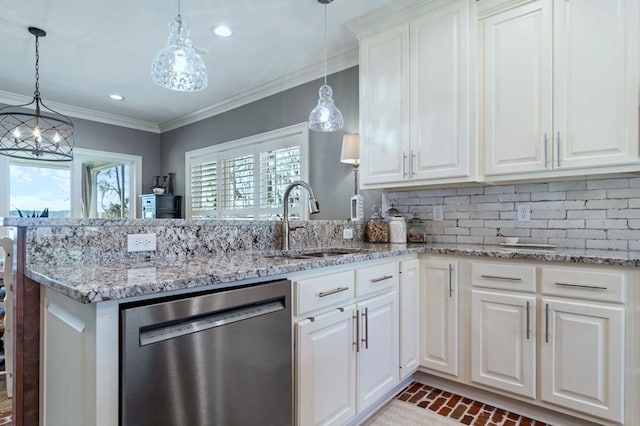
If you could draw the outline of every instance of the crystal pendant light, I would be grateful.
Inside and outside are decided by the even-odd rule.
[[[200,55],[196,52],[189,37],[190,29],[183,23],[180,11],[180,0],[178,0],[178,15],[169,25],[169,35],[166,47],[160,49],[153,60],[151,73],[153,81],[161,87],[177,91],[186,92],[201,91],[207,87],[207,73],[206,66]]]
[[[73,134],[74,128],[70,119],[46,106],[40,97],[39,84],[39,37],[46,37],[46,32],[36,27],[29,27],[28,31],[35,36],[35,88],[33,100],[27,104],[5,107],[0,109],[0,154],[11,157],[23,159],[49,161],[71,161],[73,157]],[[35,113],[30,111],[31,108],[35,109]]]
[[[339,130],[343,127],[343,117],[341,111],[336,107],[332,98],[332,88],[326,83],[327,71],[327,4],[332,3],[334,0],[316,0],[320,3],[324,5],[324,83],[319,90],[319,98],[317,106],[311,112],[309,116],[308,127],[312,130],[323,132],[331,132]]]

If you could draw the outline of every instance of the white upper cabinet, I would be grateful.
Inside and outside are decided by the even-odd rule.
[[[406,175],[406,163],[402,153],[408,150],[402,146],[408,142],[409,130],[407,120],[409,105],[408,89],[409,71],[408,57],[409,37],[408,27],[404,25],[367,38],[360,43],[360,92],[361,132],[362,146],[360,167],[362,171],[361,178],[363,184],[377,184],[402,181]]]
[[[638,2],[634,0],[539,0],[481,19],[480,26],[481,135],[484,154],[484,174],[488,176],[543,172],[549,176],[567,176],[585,171],[571,171],[588,168],[592,173],[628,171],[638,167],[638,28]]]
[[[470,114],[469,43],[469,2],[465,0],[446,2],[426,2],[424,13],[386,29],[360,36],[360,88],[362,185],[366,188],[397,187],[468,181],[473,170],[472,163],[475,159],[475,148],[471,143]]]

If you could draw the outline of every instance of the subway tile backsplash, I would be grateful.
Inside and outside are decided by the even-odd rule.
[[[590,249],[640,250],[640,178],[617,178],[600,180],[582,180],[546,183],[518,184],[410,191],[388,192],[383,194],[383,205],[385,210],[389,207],[391,200],[396,200],[398,209],[410,218],[415,210],[419,217],[427,221],[428,242],[487,244],[496,244],[504,242],[504,237],[519,237],[522,242],[554,244],[560,247]],[[528,205],[530,209],[530,222],[516,221],[517,205]],[[443,206],[444,221],[434,221],[432,212],[435,205]]]

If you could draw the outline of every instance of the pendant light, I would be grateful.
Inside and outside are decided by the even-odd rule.
[[[316,0],[320,3],[324,5],[324,83],[319,90],[319,98],[317,106],[311,112],[309,116],[308,126],[312,130],[323,132],[331,132],[339,130],[343,127],[343,117],[341,111],[336,107],[332,98],[332,88],[326,83],[327,77],[327,5],[333,2],[333,0]]]
[[[186,92],[201,91],[207,87],[207,73],[206,66],[200,55],[196,52],[189,37],[190,30],[183,22],[181,15],[181,2],[178,0],[178,14],[174,21],[169,23],[169,35],[166,46],[160,49],[153,60],[151,73],[153,81],[161,87],[177,91]]]
[[[33,100],[27,104],[5,107],[0,109],[0,154],[11,157],[23,159],[49,161],[71,161],[73,157],[73,134],[74,128],[70,119],[46,106],[40,97],[39,84],[39,37],[46,37],[46,32],[36,27],[29,27],[28,31],[35,36],[35,88]],[[36,112],[29,112],[33,108]]]

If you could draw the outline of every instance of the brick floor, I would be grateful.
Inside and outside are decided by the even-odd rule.
[[[466,425],[481,426],[487,425],[492,426],[523,426],[527,425],[546,426],[545,423],[511,412],[467,398],[437,389],[430,386],[414,382],[408,386],[395,397],[398,399],[416,405],[421,408],[428,409],[450,419]]]

